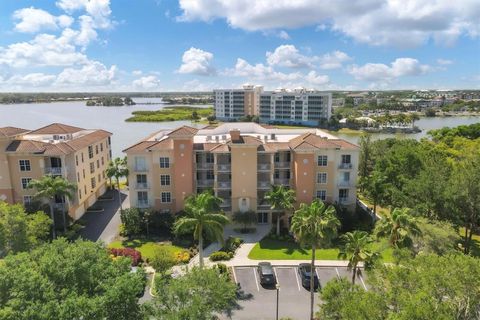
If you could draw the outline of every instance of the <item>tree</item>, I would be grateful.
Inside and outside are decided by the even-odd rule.
[[[320,311],[317,315],[322,319],[332,320],[343,319],[351,320],[362,319],[396,319],[400,320],[421,319],[478,319],[480,312],[480,261],[472,257],[456,254],[441,256],[433,254],[425,254],[409,260],[402,265],[380,265],[371,272],[367,281],[372,289],[366,291],[357,286],[353,286],[346,280],[332,280],[322,289]]]
[[[235,222],[243,225],[243,232],[247,233],[247,227],[257,221],[257,215],[255,211],[249,210],[250,211],[242,212],[235,212],[233,216],[233,221]]]
[[[176,260],[174,254],[168,247],[159,245],[161,246],[156,246],[153,253],[153,257],[149,260],[149,264],[162,276],[164,276],[166,272],[176,264]]]
[[[417,218],[417,224],[420,230],[420,234],[413,237],[413,249],[415,254],[433,253],[439,255],[444,255],[455,252],[459,249],[459,245],[461,241],[461,238],[453,226],[448,222],[444,221],[440,221],[424,218]]]
[[[294,205],[295,201],[295,191],[286,187],[282,185],[272,185],[272,188],[266,193],[265,198],[271,206],[271,210],[280,210],[277,213],[276,232],[278,236],[280,233],[280,220],[287,210],[292,210]]]
[[[410,214],[410,209],[406,208],[401,209],[399,208],[395,208],[390,217],[385,217],[377,222],[376,231],[377,237],[384,237],[388,239],[390,245],[395,248],[407,248],[413,246],[413,241],[412,237],[420,235],[421,232],[417,224],[417,220],[412,216]]]
[[[194,239],[198,240],[199,252],[199,258],[200,268],[203,268],[203,242],[204,236],[211,240],[215,240],[223,243],[223,231],[224,227],[230,220],[220,211],[220,204],[223,200],[215,196],[209,191],[204,191],[202,193],[188,197],[185,202],[185,211],[187,215],[178,219],[174,225],[174,232],[177,234],[181,234],[193,232]]]
[[[302,203],[299,208],[292,217],[291,231],[301,246],[308,246],[312,249],[311,270],[315,270],[315,250],[323,245],[330,243],[332,239],[337,235],[337,230],[340,226],[340,222],[336,216],[336,209],[331,205],[327,206],[321,201],[316,199],[309,205]],[[310,282],[311,307],[310,318],[313,320],[314,298],[314,277],[311,277]]]
[[[192,120],[197,121],[200,119],[200,116],[199,116],[197,111],[193,111],[191,116],[192,118]]]
[[[76,185],[70,182],[63,177],[47,175],[40,179],[31,181],[28,187],[36,190],[34,198],[45,200],[48,202],[50,210],[50,215],[52,222],[52,237],[56,238],[54,210],[55,197],[57,196],[62,199],[62,212],[64,232],[66,232],[66,217],[65,202],[64,198],[66,197],[71,200],[73,196],[76,189]]]
[[[370,251],[368,247],[374,241],[367,232],[356,230],[352,232],[348,232],[341,236],[341,240],[344,242],[343,246],[340,250],[338,257],[341,259],[349,261],[348,265],[348,269],[352,271],[352,284],[355,284],[356,275],[359,270],[358,263],[363,262],[366,269],[368,269],[373,265],[375,261],[378,256],[378,253]]]
[[[113,176],[114,177],[115,177],[117,185],[119,206],[121,211],[123,211],[121,195],[120,188],[120,179],[124,177],[128,177],[129,174],[129,170],[127,166],[127,159],[126,157],[122,158],[117,157],[112,161],[110,161],[106,170],[106,176],[110,179],[110,183]]]
[[[367,133],[361,135],[359,142],[360,149],[359,170],[359,175],[362,180],[366,179],[370,174],[373,168],[372,154],[373,152],[372,147],[371,134]],[[363,191],[363,187],[362,188]]]
[[[143,225],[142,216],[140,210],[137,208],[129,208],[120,212],[120,216],[122,224],[123,224],[125,233],[130,236],[133,235],[140,234],[142,230]]]
[[[374,173],[370,176],[365,179],[364,190],[367,196],[373,203],[373,211],[376,216],[377,205],[381,203],[385,197],[387,189],[386,177],[384,177],[379,171],[374,171]]]
[[[237,298],[237,287],[226,275],[221,273],[216,269],[204,269],[194,268],[189,272],[181,277],[173,279],[157,278],[155,287],[158,288],[156,295],[149,309],[149,316],[159,320],[207,320],[214,319],[216,315],[229,311],[235,307]]]
[[[102,244],[81,240],[71,243],[63,239],[58,239],[49,244],[45,244],[29,253],[22,253],[14,255],[8,255],[0,264],[0,315],[2,319],[29,319],[40,320],[57,319],[61,320],[76,319],[107,320],[131,320],[141,319],[141,312],[137,296],[142,293],[145,281],[142,272],[132,273],[129,259],[124,257],[112,259]]]
[[[43,212],[37,212],[28,215],[20,204],[10,205],[4,202],[0,202],[0,258],[4,254],[27,251],[39,245],[48,239],[50,231],[51,221],[49,217]]]
[[[208,123],[212,123],[216,120],[216,116],[215,115],[211,115],[207,117],[207,120],[210,122]]]

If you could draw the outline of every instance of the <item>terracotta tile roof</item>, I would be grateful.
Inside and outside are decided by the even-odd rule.
[[[273,143],[267,143],[263,145],[265,151],[267,152],[286,151],[290,150],[289,144],[286,142],[275,142]]]
[[[227,144],[221,144],[211,149],[210,152],[215,153],[226,153],[230,151],[230,150]]]
[[[169,138],[167,138],[150,145],[152,146],[147,147],[147,150],[173,150],[173,140]]]
[[[292,139],[289,143],[290,148],[294,150],[300,150],[323,149],[348,149],[353,150],[358,148],[358,147],[344,140],[338,139],[329,139],[320,137],[312,133],[307,133]]]
[[[59,123],[54,123],[38,129],[30,132],[30,134],[62,134],[75,133],[86,129],[67,125]]]
[[[181,127],[176,129],[172,131],[168,134],[169,137],[173,137],[190,136],[194,136],[198,131],[198,129],[191,127],[187,126],[183,126]]]
[[[4,127],[0,128],[0,137],[10,137],[24,133],[30,131],[25,129],[14,127],[7,126],[9,127]]]
[[[231,144],[242,144],[257,145],[261,145],[263,144],[262,140],[255,137],[245,135],[241,135],[239,140],[232,140],[226,143]]]
[[[328,140],[340,146],[342,149],[355,150],[359,149],[359,146],[356,145],[345,140],[339,139],[331,139],[333,140]]]
[[[146,151],[149,147],[157,143],[157,141],[141,141],[121,151],[124,152],[142,152]]]
[[[75,151],[79,150],[88,146],[94,143],[107,138],[108,137],[112,135],[113,134],[109,132],[104,130],[95,130],[95,131],[72,140],[59,143],[56,145],[66,145],[71,148]]]

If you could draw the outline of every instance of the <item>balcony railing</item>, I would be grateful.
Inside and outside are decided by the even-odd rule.
[[[259,181],[257,184],[258,189],[269,189],[270,187],[270,182],[268,181]]]
[[[137,190],[144,189],[149,189],[149,187],[148,183],[136,183],[135,187]]]
[[[134,171],[137,172],[148,172],[148,168],[143,166],[134,166]]]
[[[56,175],[62,175],[63,173],[63,168],[61,167],[45,167],[45,174]]]
[[[352,169],[353,165],[352,167],[352,163],[340,163],[339,165],[339,169]]]
[[[260,203],[257,205],[258,209],[270,209],[271,207],[271,205],[267,202],[264,202]]]
[[[258,166],[258,171],[270,171],[270,164],[263,163],[259,163]]]
[[[228,182],[220,181],[217,183],[218,189],[230,189],[231,187],[231,182]]]
[[[274,184],[277,185],[289,185],[289,179],[274,179]]]
[[[231,170],[231,165],[229,164],[218,164],[217,169],[217,171],[222,172],[230,172]]]
[[[204,179],[200,180],[197,180],[197,186],[200,187],[212,187],[214,184],[214,180],[212,179]]]
[[[196,168],[200,170],[209,170],[213,169],[214,165],[214,163],[196,163]]]
[[[149,201],[147,200],[138,200],[137,203],[137,207],[140,208],[147,208],[151,205],[149,205]]]
[[[230,200],[223,200],[223,201],[220,205],[221,208],[230,208],[232,203],[231,202]]]
[[[352,186],[352,182],[350,180],[346,181],[345,180],[342,180],[338,181],[338,186],[341,187],[348,187]]]
[[[284,168],[290,168],[290,164],[292,163],[289,162],[274,162],[274,167],[277,168],[281,169]]]
[[[347,197],[340,197],[339,199],[339,203],[341,204],[345,204],[349,202],[349,198]]]

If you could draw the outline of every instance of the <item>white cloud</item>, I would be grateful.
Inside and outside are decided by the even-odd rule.
[[[290,38],[290,35],[284,30],[280,30],[282,31],[278,32],[277,36],[282,39],[287,40],[291,39]]]
[[[299,79],[301,76],[301,74],[297,72],[293,73],[286,73],[275,71],[272,66],[267,66],[261,63],[253,65],[249,64],[245,59],[238,58],[234,69],[226,70],[225,75],[231,75],[241,77],[245,77],[251,79],[271,81],[291,81]]]
[[[196,48],[192,47],[183,53],[182,60],[182,64],[177,71],[178,73],[187,74],[192,74],[208,76],[217,74],[215,69],[212,65],[213,55],[212,53]]]
[[[15,30],[21,32],[32,33],[37,32],[43,29],[47,29],[54,30],[58,29],[59,27],[64,28],[70,26],[74,21],[72,17],[66,15],[56,16],[52,15],[48,12],[44,10],[31,7],[29,8],[24,8],[17,10],[13,13],[13,18],[18,21],[15,26]]]
[[[311,85],[318,86],[324,85],[330,82],[329,76],[327,75],[320,75],[316,73],[317,72],[312,70],[305,76],[305,80]]]
[[[89,63],[80,68],[66,68],[57,77],[55,84],[59,86],[86,87],[106,86],[111,85],[116,78],[118,68],[114,65],[109,68],[97,61],[90,61]]]
[[[133,72],[132,70],[132,75],[137,76],[139,76],[143,74],[144,73],[140,70],[134,70]]]
[[[354,76],[356,80],[379,81],[390,81],[396,78],[407,76],[418,76],[434,70],[430,65],[421,65],[417,59],[409,58],[398,58],[390,64],[391,66],[379,63],[368,63],[362,66],[354,65],[350,67],[349,73]]]
[[[113,23],[110,18],[111,13],[110,4],[110,0],[59,0],[55,3],[58,7],[67,12],[72,13],[78,10],[85,10],[90,17],[91,15],[94,25],[94,27],[100,29],[106,29],[112,27]]]
[[[350,57],[345,53],[337,50],[330,53],[325,54],[319,58],[320,66],[320,68],[325,69],[334,69],[341,68],[343,63],[353,59]]]
[[[52,84],[52,83],[56,78],[56,76],[47,74],[39,73],[33,73],[22,76],[16,75],[8,79],[7,84],[10,85],[17,85],[31,87],[46,87]]]
[[[368,0],[362,1],[340,0],[334,2],[326,0],[303,0],[289,1],[267,0],[253,2],[246,0],[179,0],[182,15],[178,17],[180,21],[192,21],[196,20],[209,21],[218,18],[225,19],[233,27],[251,31],[279,29],[289,29],[307,26],[318,26],[327,27],[351,37],[357,41],[377,45],[417,46],[431,39],[438,43],[450,45],[463,34],[477,38],[480,34],[480,2],[475,0],[461,0],[457,1],[437,0]]]
[[[145,76],[135,80],[132,83],[133,87],[138,90],[149,90],[158,89],[160,86],[160,82],[158,78],[155,76],[151,75],[149,76]]]
[[[438,59],[436,60],[437,64],[442,65],[449,65],[453,64],[453,61],[452,60],[444,59]]]
[[[294,68],[311,67],[312,58],[303,55],[299,53],[298,49],[293,45],[281,45],[274,50],[274,52],[267,52],[266,55],[268,64],[274,66],[276,65],[284,67]]]

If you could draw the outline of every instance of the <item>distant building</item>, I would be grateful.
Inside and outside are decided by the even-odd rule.
[[[245,85],[242,89],[224,89],[214,90],[214,97],[215,101],[214,105],[216,117],[220,120],[237,120],[242,117],[247,115],[259,117],[261,122],[268,123],[296,123],[315,126],[322,120],[327,120],[331,117],[332,101],[332,94],[303,88],[297,88],[292,90],[282,89],[278,89],[274,91],[264,91],[262,86]]]
[[[359,147],[318,129],[280,129],[270,126],[264,126],[254,123],[243,123],[239,122],[198,129],[185,126],[180,128],[159,131],[125,150],[128,159],[131,207],[153,208],[165,213],[174,213],[184,209],[185,200],[188,196],[210,189],[223,200],[221,207],[229,215],[235,212],[252,210],[258,213],[258,223],[271,223],[275,216],[264,196],[274,185],[284,185],[296,190],[297,207],[302,203],[310,203],[313,199],[318,198],[329,203],[336,203],[351,210],[355,209],[359,153]]]
[[[89,206],[94,204],[98,197],[105,192],[106,188],[105,170],[111,158],[111,133],[103,130],[89,130],[58,123],[55,123],[32,131],[24,129],[9,127],[0,128],[0,199],[9,203],[20,203],[27,204],[32,202],[35,191],[27,187],[31,179],[39,179],[45,175],[61,176],[78,186],[72,200],[65,199],[69,215],[75,220],[80,218]],[[62,198],[55,198],[55,206],[59,208],[62,206]]]

